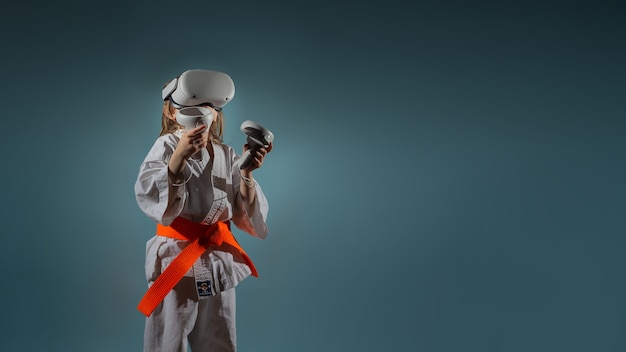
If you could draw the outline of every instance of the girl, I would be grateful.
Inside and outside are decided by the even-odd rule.
[[[241,171],[236,162],[240,158],[231,147],[222,143],[224,118],[221,108],[209,102],[200,105],[210,109],[214,117],[210,126],[202,125],[186,131],[176,120],[178,103],[167,97],[163,104],[161,133],[141,165],[135,188],[136,199],[143,212],[157,223],[157,234],[147,242],[145,266],[149,289],[137,308],[147,316],[144,337],[144,351],[187,352],[188,343],[193,351],[236,351],[235,292],[236,285],[250,275],[257,275],[254,265],[230,232],[230,223],[251,235],[264,239],[268,232],[266,224],[268,202],[252,173],[260,167],[273,145],[253,151],[254,163]],[[246,143],[244,152],[250,147]]]

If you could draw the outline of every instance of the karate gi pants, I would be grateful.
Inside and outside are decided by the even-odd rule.
[[[184,277],[165,298],[162,302],[146,320],[144,339],[144,352],[188,352],[188,344],[193,352],[236,352],[236,302],[235,287],[205,299],[199,300],[197,294],[195,279],[191,277]]]

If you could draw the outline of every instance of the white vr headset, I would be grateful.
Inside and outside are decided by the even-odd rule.
[[[229,102],[233,99],[235,91],[234,83],[230,76],[222,72],[207,70],[194,69],[185,71],[179,76],[171,80],[165,87],[162,92],[162,96],[163,100],[169,99],[176,108],[180,109],[185,107],[209,105],[218,111]]]

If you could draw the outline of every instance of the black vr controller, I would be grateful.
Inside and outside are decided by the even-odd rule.
[[[269,130],[256,122],[250,120],[246,120],[241,124],[240,129],[243,133],[247,135],[247,143],[249,147],[244,153],[239,161],[239,168],[242,169],[249,167],[253,161],[253,157],[250,152],[255,151],[263,147],[268,147],[271,142],[273,141],[274,137],[273,133]]]

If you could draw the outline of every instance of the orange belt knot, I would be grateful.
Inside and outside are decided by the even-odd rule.
[[[221,246],[224,242],[235,248],[241,253],[244,260],[251,270],[253,276],[258,277],[258,273],[252,261],[238,243],[230,230],[230,223],[218,222],[212,225],[194,222],[178,216],[169,227],[157,223],[157,235],[182,240],[186,240],[190,242],[176,257],[160,275],[150,287],[140,302],[138,308],[144,315],[149,316],[165,297],[191,268],[198,258],[211,246]]]

